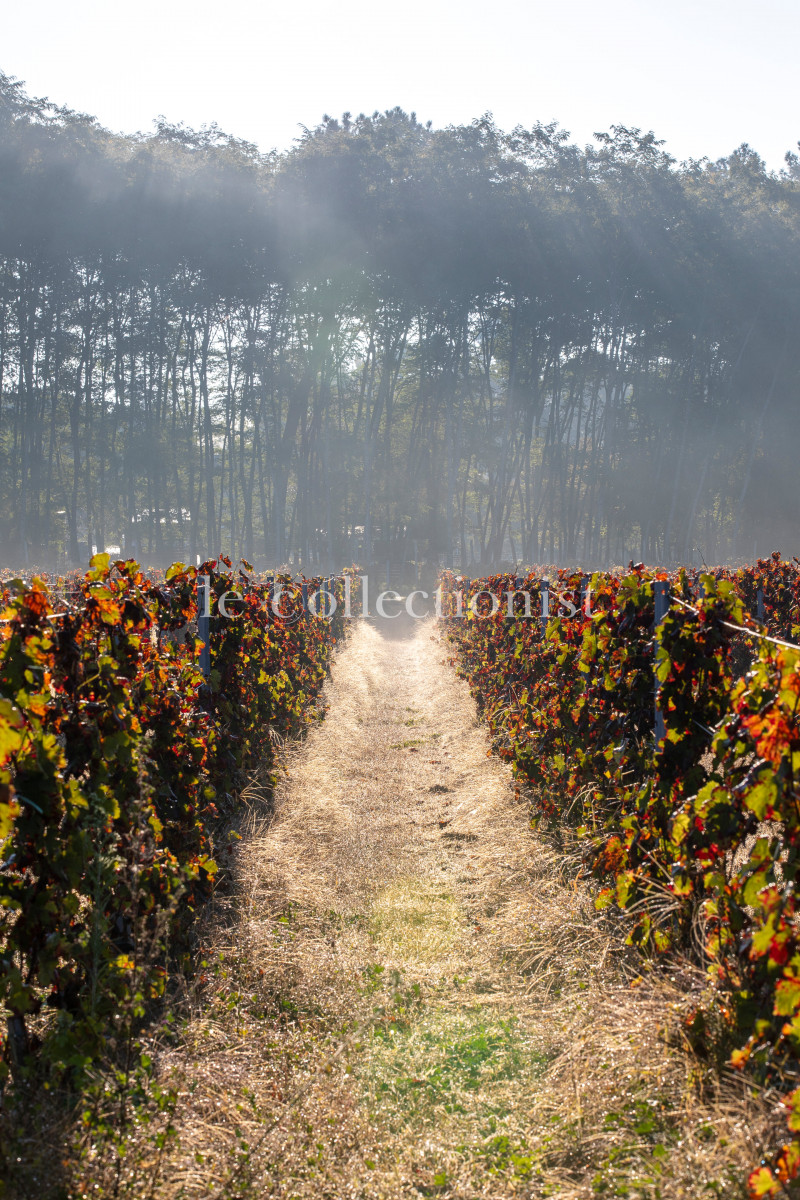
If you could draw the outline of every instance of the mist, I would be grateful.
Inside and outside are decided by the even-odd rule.
[[[581,148],[554,124],[503,132],[487,114],[464,126],[437,129],[400,110],[323,120],[285,154],[267,154],[214,126],[197,131],[158,122],[151,136],[114,136],[87,116],[30,99],[18,83],[0,75],[0,562],[54,571],[82,565],[96,548],[157,565],[227,552],[259,566],[335,570],[345,562],[450,564],[475,573],[520,563],[732,562],[771,552],[797,553],[800,510],[793,479],[800,439],[800,162],[792,154],[777,174],[746,144],[721,160],[675,163],[653,134],[616,126]]]

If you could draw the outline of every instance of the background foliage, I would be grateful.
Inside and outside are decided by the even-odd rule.
[[[773,175],[746,144],[720,161],[675,164],[652,135],[617,126],[581,150],[555,124],[503,132],[486,117],[465,126],[435,130],[400,110],[321,121],[285,156],[266,155],[214,127],[196,131],[159,122],[152,136],[117,137],[83,116],[26,96],[14,81],[1,77],[0,102],[0,548],[6,560],[60,568],[86,561],[93,545],[164,566],[176,556],[194,563],[222,543],[255,562],[333,565],[394,557],[484,563],[581,560],[606,565],[635,554],[653,562],[749,559],[792,537],[799,518],[793,472],[798,446],[798,160]]]

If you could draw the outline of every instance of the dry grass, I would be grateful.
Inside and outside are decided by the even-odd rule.
[[[175,1136],[158,1145],[169,1114],[131,1130],[123,1171],[115,1173],[116,1152],[96,1142],[84,1145],[83,1195],[132,1195],[160,1200],[199,1197],[487,1197],[627,1195],[661,1197],[744,1196],[743,1178],[781,1122],[765,1103],[694,1059],[681,1039],[681,1014],[701,983],[687,969],[674,978],[637,978],[614,930],[601,927],[566,858],[531,831],[504,764],[487,756],[488,741],[467,691],[445,663],[446,652],[426,623],[392,638],[364,622],[339,657],[327,692],[328,718],[288,754],[288,772],[271,813],[255,789],[231,868],[232,886],[203,924],[203,973],[183,1000],[184,1026],[154,1044],[159,1081],[176,1087]]]

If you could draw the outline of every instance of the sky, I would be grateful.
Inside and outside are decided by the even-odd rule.
[[[654,131],[676,158],[719,158],[746,141],[776,170],[800,139],[800,0],[447,0],[431,0],[277,3],[272,0],[49,0],[0,0],[0,70],[25,82],[27,92],[93,115],[107,128],[127,133],[150,131],[157,116],[196,128],[216,122],[224,131],[257,144],[263,150],[284,150],[323,116],[400,107],[437,126],[466,123],[488,111],[503,129],[556,120],[581,145],[614,123]]]

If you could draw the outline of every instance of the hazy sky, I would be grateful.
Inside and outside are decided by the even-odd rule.
[[[398,105],[438,125],[466,122],[488,110],[504,128],[557,119],[581,144],[613,123],[653,129],[677,158],[724,155],[746,140],[776,169],[800,138],[800,0],[492,0],[430,0],[281,3],[265,0],[37,0],[0,0],[0,70],[25,80],[29,92],[92,114],[115,131],[150,130],[155,116],[197,127],[215,120],[225,131],[255,142],[263,149],[284,148],[325,113],[368,112]]]

